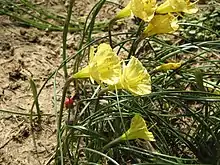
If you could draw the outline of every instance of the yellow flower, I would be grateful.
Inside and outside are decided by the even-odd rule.
[[[198,10],[198,8],[197,8],[195,3],[199,2],[198,1],[191,3],[190,0],[167,0],[157,8],[156,13],[165,14],[165,13],[178,12],[184,12],[190,14],[196,13]]]
[[[116,15],[115,19],[119,19],[127,17],[132,15],[132,14],[138,17],[146,22],[151,20],[153,17],[157,6],[156,4],[156,0],[131,0],[127,6],[123,9]]]
[[[171,33],[176,31],[179,27],[179,25],[177,23],[177,18],[170,14],[165,14],[167,15],[155,15],[143,32],[145,36],[151,36],[155,34]]]
[[[150,133],[147,128],[146,124],[144,120],[140,115],[141,114],[134,114],[136,115],[132,118],[130,128],[119,138],[122,140],[131,140],[139,138],[142,139],[149,141],[155,141],[154,137],[151,131]]]
[[[155,68],[156,71],[162,71],[175,70],[179,68],[180,67],[182,63],[180,62],[178,63],[169,63],[163,64]]]
[[[99,45],[96,53],[94,52],[94,48],[92,47],[90,51],[90,56],[89,65],[84,68],[72,76],[75,78],[91,78],[92,82],[94,80],[98,82],[98,83],[103,82],[109,85],[112,85],[118,82],[119,80],[120,75],[121,71],[121,67],[119,57],[114,52],[110,46],[110,45],[104,43]]]
[[[116,84],[116,88],[119,89],[124,89],[129,91],[133,94],[136,95],[143,95],[151,93],[151,78],[146,69],[147,68],[144,68],[141,62],[136,58],[132,56],[132,57],[128,64],[126,66],[124,62],[123,64],[123,68],[122,73],[120,77],[120,80],[118,84]]]
[[[130,1],[127,6],[120,11],[116,16],[115,19],[118,19],[116,20],[121,19],[126,17],[130,17],[132,15],[131,6],[131,1]]]

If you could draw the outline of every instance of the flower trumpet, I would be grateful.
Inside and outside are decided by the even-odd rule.
[[[151,78],[149,74],[146,69],[138,59],[132,56],[128,64],[126,66],[124,62],[123,65],[123,67],[119,82],[116,86],[117,89],[124,89],[130,91],[132,94],[137,95],[143,95],[151,93]]]
[[[147,141],[155,141],[154,137],[152,133],[148,131],[146,124],[144,120],[140,115],[141,114],[134,114],[136,115],[132,118],[130,128],[122,135],[109,143],[103,147],[103,151],[109,148],[109,147],[122,141],[128,140],[132,140],[140,138],[141,139],[143,139]]]
[[[176,31],[179,27],[179,25],[177,23],[177,18],[170,14],[165,14],[167,15],[155,15],[143,32],[144,36],[151,36],[155,34],[171,33]]]
[[[110,85],[117,83],[119,80],[120,73],[121,71],[121,67],[119,58],[116,54],[108,44],[103,43],[98,46],[97,51],[95,54],[93,46],[90,51],[90,58],[88,66],[87,66],[78,72],[73,75],[73,78],[90,78],[93,82],[94,80],[99,83],[101,83],[102,82],[107,84]]]
[[[151,131],[150,133],[147,128],[146,124],[144,120],[140,115],[141,114],[134,114],[136,115],[132,118],[130,128],[120,137],[122,141],[123,140],[131,140],[139,138],[142,139],[149,141],[155,141],[154,137]]]

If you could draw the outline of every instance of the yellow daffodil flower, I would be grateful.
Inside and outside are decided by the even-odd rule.
[[[116,20],[119,19],[131,16],[132,14],[137,17],[138,17],[146,22],[151,20],[153,17],[157,6],[156,4],[156,0],[131,0],[126,7],[119,12],[116,16],[115,18]]]
[[[147,128],[146,124],[144,120],[140,115],[141,114],[134,114],[136,115],[132,118],[130,128],[119,138],[122,140],[131,140],[139,138],[142,139],[149,141],[155,141],[154,137],[151,131],[150,133]]]
[[[116,88],[119,89],[124,89],[130,91],[132,94],[137,95],[143,95],[151,93],[151,78],[145,67],[143,67],[142,63],[136,58],[132,56],[132,57],[127,65],[126,66],[124,62],[122,72],[120,76],[120,80],[118,84],[116,84]]]
[[[176,31],[179,27],[179,25],[177,23],[177,18],[170,14],[165,14],[167,15],[155,15],[151,21],[150,21],[148,25],[145,29],[143,33],[146,36],[151,36],[155,34],[171,33]]]
[[[157,8],[156,13],[162,14],[174,12],[184,12],[190,14],[196,13],[198,11],[198,7],[197,9],[196,4],[198,1],[192,3],[192,2],[189,1],[191,0],[167,0]]]
[[[182,63],[180,62],[178,63],[169,63],[163,64],[155,68],[156,71],[162,71],[175,70],[179,68],[180,67]]]
[[[116,54],[108,44],[103,43],[98,46],[97,51],[95,54],[93,46],[90,51],[90,56],[89,65],[84,68],[72,76],[75,78],[91,78],[91,80],[94,80],[100,83],[102,82],[107,84],[110,85],[116,84],[119,80],[120,75],[121,71],[121,67],[119,58]]]

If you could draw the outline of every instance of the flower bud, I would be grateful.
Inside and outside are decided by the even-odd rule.
[[[73,101],[74,103],[73,97],[71,98],[70,96],[68,99],[67,97],[64,103],[66,108],[71,108],[73,105]]]

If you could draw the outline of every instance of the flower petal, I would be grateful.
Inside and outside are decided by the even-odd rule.
[[[120,60],[118,56],[114,52],[110,46],[111,45],[105,44],[100,44],[97,51],[92,63],[90,65],[91,75],[96,81],[96,79],[101,81],[109,85],[116,84],[119,80],[119,78],[121,70]]]
[[[153,19],[149,22],[148,26],[145,28],[144,33],[145,36],[151,36],[155,34],[171,33],[176,31],[179,27],[179,25],[177,23],[177,18],[170,14],[165,14],[167,15],[155,15]]]
[[[145,21],[150,21],[153,17],[157,7],[156,0],[131,0],[128,5],[117,14],[115,18],[116,20],[119,19],[131,16],[132,14],[141,19]]]
[[[192,3],[191,4],[189,0],[189,4],[185,10],[182,11],[189,14],[197,13],[199,9],[198,8],[196,4],[199,0],[195,1],[197,2]]]
[[[196,3],[191,3],[190,0],[167,0],[157,8],[156,13],[163,14],[174,12],[184,12],[190,14],[196,13],[198,10],[198,9],[195,4]]]
[[[95,52],[95,48],[93,46],[90,48],[89,57],[90,62],[92,62],[92,61],[94,57]]]
[[[156,10],[156,0],[131,0],[131,9],[133,14],[137,17],[138,17],[146,22],[151,20],[153,18],[155,10]]]

